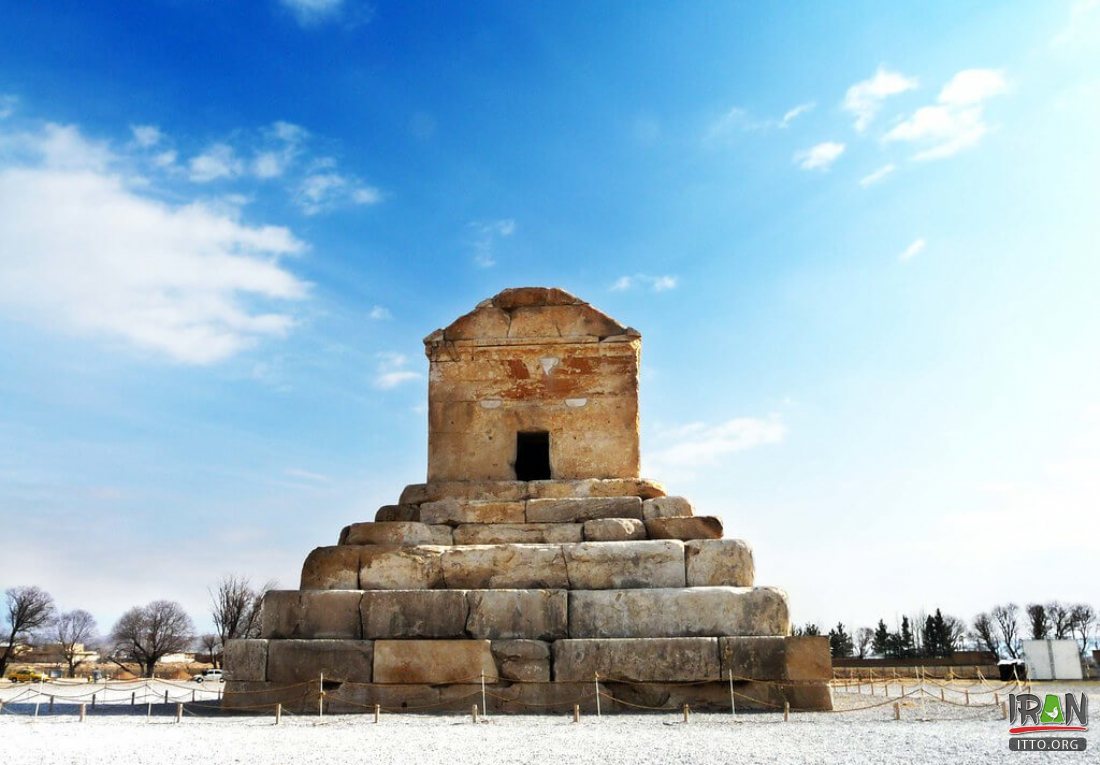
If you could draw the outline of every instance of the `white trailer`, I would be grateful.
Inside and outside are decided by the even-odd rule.
[[[1083,669],[1077,641],[1068,639],[1061,640],[1023,640],[1022,645],[1028,678],[1035,680],[1083,680]]]

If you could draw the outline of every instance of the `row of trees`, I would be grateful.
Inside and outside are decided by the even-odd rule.
[[[123,613],[106,638],[99,636],[95,619],[86,610],[60,611],[49,593],[36,586],[11,587],[5,591],[6,643],[0,646],[0,676],[4,675],[18,645],[30,643],[53,644],[66,664],[69,676],[73,677],[83,660],[80,648],[97,647],[107,660],[125,668],[127,664],[137,664],[143,676],[151,677],[157,664],[167,655],[189,651],[199,643],[217,666],[226,641],[239,638],[258,637],[260,628],[259,617],[263,594],[275,585],[270,582],[256,589],[245,576],[224,576],[211,590],[211,615],[216,631],[197,638],[192,620],[179,603],[167,600],[156,600],[144,606],[136,606]]]
[[[895,630],[891,630],[881,618],[875,628],[861,627],[851,633],[841,622],[827,632],[833,657],[865,657],[876,656],[885,658],[946,657],[965,649],[987,650],[1002,658],[1021,658],[1021,640],[1027,637],[1034,639],[1075,639],[1084,655],[1090,646],[1100,641],[1097,631],[1097,612],[1088,604],[1064,604],[1057,600],[1046,603],[1031,603],[1021,610],[1015,603],[1000,604],[975,616],[969,625],[957,617],[942,614],[939,608],[931,615],[923,614],[913,619],[904,615]],[[794,634],[821,635],[819,626],[811,623],[794,629]]]

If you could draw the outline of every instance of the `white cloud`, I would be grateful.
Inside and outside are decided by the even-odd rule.
[[[314,215],[346,204],[363,205],[372,205],[381,201],[381,193],[377,188],[361,185],[354,179],[336,172],[327,171],[314,173],[306,176],[299,185],[295,201],[305,214]]]
[[[135,143],[142,148],[149,148],[161,142],[163,135],[158,127],[151,125],[131,125],[130,127]]]
[[[282,176],[290,167],[302,151],[302,147],[309,136],[308,132],[300,126],[283,121],[277,121],[264,131],[265,148],[257,150],[251,164],[252,174],[261,179],[268,179]]]
[[[203,183],[215,180],[234,178],[242,174],[244,170],[244,165],[237,157],[234,150],[230,145],[223,143],[215,143],[204,152],[191,158],[189,165],[189,177],[193,182]]]
[[[808,170],[820,169],[826,170],[845,152],[845,144],[829,141],[820,143],[808,149],[795,153],[794,160],[801,169]]]
[[[0,169],[0,307],[13,318],[72,333],[116,339],[182,363],[207,364],[226,359],[264,338],[282,336],[295,324],[292,315],[264,307],[272,301],[300,300],[308,294],[308,286],[279,264],[278,257],[301,252],[305,246],[284,227],[244,225],[237,216],[200,201],[172,206],[157,200],[148,180],[113,169],[126,163],[106,146],[86,139],[75,126],[46,125],[37,132],[0,137],[21,150]]]
[[[880,182],[892,173],[895,169],[895,164],[889,163],[862,177],[859,182],[859,185],[865,188]]]
[[[472,245],[474,252],[474,263],[480,267],[487,268],[496,265],[495,252],[496,246],[500,240],[511,237],[517,228],[515,220],[509,218],[486,222],[472,222],[468,224],[474,235]]]
[[[7,94],[0,94],[0,120],[6,119],[12,115],[16,110],[18,103],[18,99],[15,95]]]
[[[379,389],[386,390],[393,389],[404,383],[422,379],[423,374],[407,369],[408,359],[405,355],[393,352],[379,352],[376,356],[378,360],[377,371],[374,381],[374,386]]]
[[[795,119],[813,109],[817,105],[813,102],[808,102],[796,106],[786,112],[779,122],[779,127],[784,128],[788,127]]]
[[[864,132],[881,108],[882,102],[887,98],[918,87],[918,79],[888,70],[880,66],[871,78],[854,84],[847,90],[842,107],[856,116],[854,127],[859,132]]]
[[[986,99],[1008,92],[1008,85],[1001,71],[985,69],[971,69],[958,72],[940,91],[937,104],[919,108],[907,119],[894,126],[883,138],[888,142],[910,142],[924,147],[913,156],[917,161],[949,157],[967,148],[977,145],[990,129],[984,120],[983,103]]]
[[[619,277],[610,287],[610,291],[627,291],[636,287],[647,288],[653,292],[661,292],[675,289],[678,285],[678,277],[670,275],[663,275],[653,276],[645,274],[637,274]]]
[[[289,477],[303,479],[310,481],[322,483],[327,483],[332,481],[331,477],[325,474],[298,468],[292,467],[285,469],[284,473]]]
[[[903,263],[907,262],[918,255],[925,249],[926,243],[925,238],[917,238],[902,252],[898,255],[898,260]]]
[[[728,455],[763,445],[782,442],[788,431],[779,416],[773,416],[766,418],[740,417],[716,424],[697,422],[660,432],[659,441],[663,446],[648,453],[646,471],[656,475],[679,474],[698,468],[720,464]]]
[[[388,320],[392,319],[392,314],[386,307],[375,305],[368,314],[370,319],[375,320]]]
[[[281,5],[291,11],[302,26],[311,26],[338,17],[344,10],[345,0],[279,0]]]

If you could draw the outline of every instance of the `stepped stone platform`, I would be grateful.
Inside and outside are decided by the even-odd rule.
[[[755,585],[753,553],[746,541],[724,538],[721,518],[697,514],[689,501],[638,475],[637,378],[640,336],[569,294],[555,289],[527,288],[505,291],[425,340],[430,365],[428,482],[405,487],[396,504],[380,507],[372,519],[343,527],[334,545],[315,548],[304,561],[299,589],[268,592],[263,600],[261,638],[227,644],[225,707],[248,709],[278,702],[290,710],[315,711],[322,689],[328,711],[367,712],[375,708],[422,710],[468,709],[484,678],[491,712],[567,711],[575,703],[592,710],[599,677],[602,711],[687,705],[700,709],[729,709],[731,681],[741,709],[829,709],[832,671],[826,637],[791,637],[787,595],[780,589]]]

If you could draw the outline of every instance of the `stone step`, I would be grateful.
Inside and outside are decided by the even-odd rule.
[[[302,683],[317,680],[323,672],[326,680],[336,683],[393,683],[410,685],[479,685],[482,672],[488,684],[496,685],[502,680],[554,684],[593,683],[598,673],[601,685],[613,686],[617,683],[720,682],[771,682],[810,683],[827,681],[833,677],[827,637],[776,636],[772,637],[692,637],[668,638],[523,640],[453,639],[422,640],[294,639],[230,640],[225,649],[226,672],[232,682]]]
[[[595,591],[554,589],[488,590],[382,590],[270,591],[265,594],[261,618],[261,637],[271,639],[529,639],[550,641],[566,638],[629,638],[767,636],[784,635],[789,629],[785,594],[773,588],[706,587],[700,588]]]
[[[423,503],[449,499],[515,501],[546,498],[627,497],[636,497],[648,499],[666,496],[666,492],[660,483],[643,478],[616,478],[610,479],[547,480],[526,482],[520,481],[440,481],[406,486],[400,497],[400,504],[418,505]]]
[[[613,542],[572,542],[557,544],[415,545],[342,545],[314,549],[307,558],[302,571],[301,586],[302,590],[351,589],[594,589],[691,587],[700,586],[752,586],[754,574],[752,551],[742,540],[644,540]],[[508,533],[535,533],[524,527],[505,527]]]

